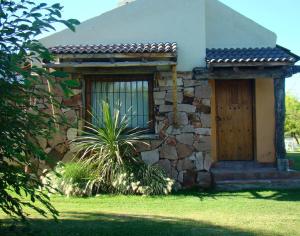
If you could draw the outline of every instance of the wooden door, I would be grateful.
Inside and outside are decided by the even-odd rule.
[[[218,158],[219,161],[234,161],[253,160],[253,97],[252,80],[216,80],[216,103],[217,107],[216,112],[217,136]]]

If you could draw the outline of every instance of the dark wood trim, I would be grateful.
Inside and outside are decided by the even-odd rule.
[[[279,66],[277,67],[261,67],[245,68],[241,68],[235,69],[231,67],[227,68],[209,68],[211,69],[203,68],[195,68],[194,71],[194,78],[197,79],[201,80],[220,79],[226,80],[227,79],[244,79],[267,78],[281,78],[286,77],[287,73],[290,73],[291,66]]]
[[[87,122],[91,122],[91,108],[92,104],[91,100],[92,86],[92,81],[90,80],[85,80],[85,84],[86,88],[85,93],[85,102],[86,100],[85,109],[85,119]]]
[[[257,161],[257,137],[256,126],[257,128],[256,119],[256,83],[255,79],[252,79],[252,126],[253,132],[252,130],[253,140],[253,160],[256,161]]]
[[[284,138],[285,115],[285,78],[275,78],[274,81],[274,85],[275,105],[275,147],[276,159],[284,159],[286,156],[286,152]]]

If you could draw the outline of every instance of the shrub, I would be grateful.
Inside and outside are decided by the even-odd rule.
[[[114,192],[124,194],[129,194],[150,195],[156,195],[167,194],[171,192],[173,187],[174,181],[167,177],[163,170],[157,166],[151,166],[141,163],[133,168],[126,168],[118,174],[112,184]]]
[[[108,104],[103,101],[102,105],[103,117],[103,121],[94,116],[97,125],[89,123],[86,127],[87,132],[73,140],[74,143],[78,148],[79,163],[83,165],[90,165],[95,166],[99,174],[98,183],[101,191],[108,192],[114,192],[126,194],[145,194],[149,195],[170,193],[174,182],[167,178],[162,169],[156,166],[148,166],[142,161],[135,148],[135,144],[141,142],[143,132],[136,129],[128,130],[128,119],[126,115],[120,118],[120,113],[117,108],[112,112]]]
[[[90,165],[82,165],[81,163],[71,162],[66,164],[58,163],[54,171],[49,172],[43,180],[43,184],[51,184],[55,191],[68,196],[91,196],[97,191],[98,175],[94,166]]]

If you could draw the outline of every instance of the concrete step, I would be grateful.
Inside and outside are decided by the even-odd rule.
[[[258,190],[265,189],[267,190],[272,189],[300,189],[300,178],[295,178],[293,179],[264,179],[256,180],[258,179],[252,180],[251,179],[245,180],[232,180],[216,181],[215,183],[215,187],[217,190],[234,191],[243,190],[260,189]]]
[[[260,163],[253,161],[219,161],[221,162],[214,163],[213,168],[222,169],[237,170],[244,169],[263,168],[276,168],[275,164],[264,163]]]
[[[275,168],[245,168],[237,170],[233,169],[233,170],[228,169],[212,168],[211,170],[214,182],[220,181],[233,180],[248,180],[275,179],[288,179],[299,178],[300,180],[300,172],[296,171],[281,172],[279,171]]]

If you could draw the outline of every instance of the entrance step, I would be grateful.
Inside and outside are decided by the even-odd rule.
[[[257,189],[261,190],[265,189],[267,190],[272,189],[276,190],[277,189],[300,189],[300,178],[296,178],[298,179],[276,179],[246,180],[231,180],[219,181],[215,182],[215,188],[218,190],[232,191]]]
[[[282,172],[277,170],[273,165],[267,164],[261,164],[253,162],[241,162],[220,162],[215,164],[211,170],[213,181],[216,188],[220,190],[232,190],[265,189],[283,189],[300,188],[300,172],[291,170],[292,171]]]
[[[248,169],[232,170],[226,169],[212,168],[211,170],[213,177],[214,181],[236,180],[245,180],[252,179],[250,180],[271,179],[288,179],[299,178],[300,180],[300,172],[295,171],[281,172],[279,171],[275,168],[256,168]]]

